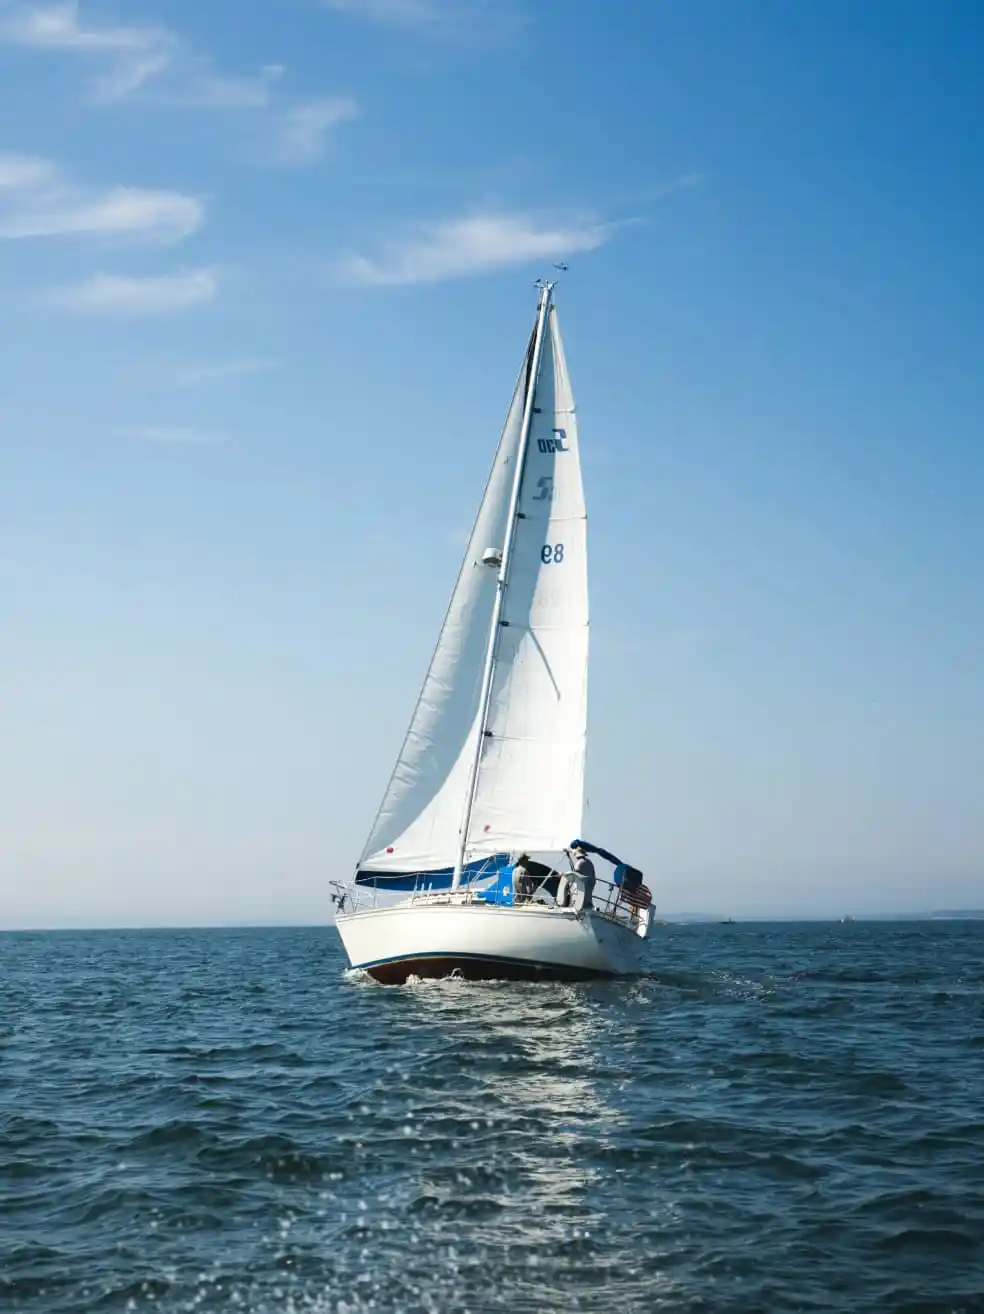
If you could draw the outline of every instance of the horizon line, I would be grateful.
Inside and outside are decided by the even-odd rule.
[[[664,912],[654,920],[658,923],[730,925],[833,924],[874,921],[984,920],[984,908],[951,909],[827,914],[740,915],[697,912]],[[167,922],[143,924],[123,923],[116,925],[31,925],[0,927],[0,934],[63,933],[86,933],[248,930],[294,930],[337,929],[333,919],[322,921],[270,921],[179,923]]]

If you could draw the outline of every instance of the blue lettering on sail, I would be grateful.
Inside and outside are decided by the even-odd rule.
[[[551,430],[555,437],[549,438],[542,438],[537,440],[537,445],[540,452],[549,454],[570,452],[570,448],[567,445],[567,434],[566,429],[559,428]]]

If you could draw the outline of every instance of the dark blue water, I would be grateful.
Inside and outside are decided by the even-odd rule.
[[[639,1311],[903,1311],[946,1314],[984,1310],[984,923],[657,927],[651,978],[629,983],[568,986],[433,983],[386,989],[348,975],[332,929],[0,935],[0,1307],[5,1311],[220,1311],[353,1314],[357,1311]]]

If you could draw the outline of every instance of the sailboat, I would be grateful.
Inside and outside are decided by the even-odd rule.
[[[553,295],[555,284],[540,279],[536,318],[462,565],[412,719],[352,882],[333,882],[336,924],[350,964],[385,984],[403,984],[408,978],[458,975],[471,979],[572,979],[630,974],[642,969],[652,919],[651,896],[639,870],[579,837],[582,825],[587,718],[588,608],[586,520],[575,408]],[[612,864],[608,878],[592,872],[591,854]]]

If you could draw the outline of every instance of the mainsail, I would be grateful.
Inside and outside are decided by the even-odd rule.
[[[554,851],[565,847],[579,833],[582,821],[587,709],[588,615],[586,516],[581,476],[575,410],[555,307],[551,306],[533,399],[533,412],[518,506],[518,518],[502,612],[490,701],[465,852],[467,860],[502,850]]]
[[[563,847],[580,829],[582,820],[588,638],[586,524],[573,401],[556,314],[545,288],[537,326],[545,314],[539,353],[535,352],[537,329],[531,337],[466,553],[412,721],[359,865],[359,882],[391,883],[400,873],[445,873],[452,864],[463,862],[466,881],[486,858],[521,849],[550,851]],[[501,553],[507,539],[509,514],[517,488],[517,457],[524,456],[515,505],[516,516],[495,635],[490,641],[500,569],[487,563],[489,548]]]

